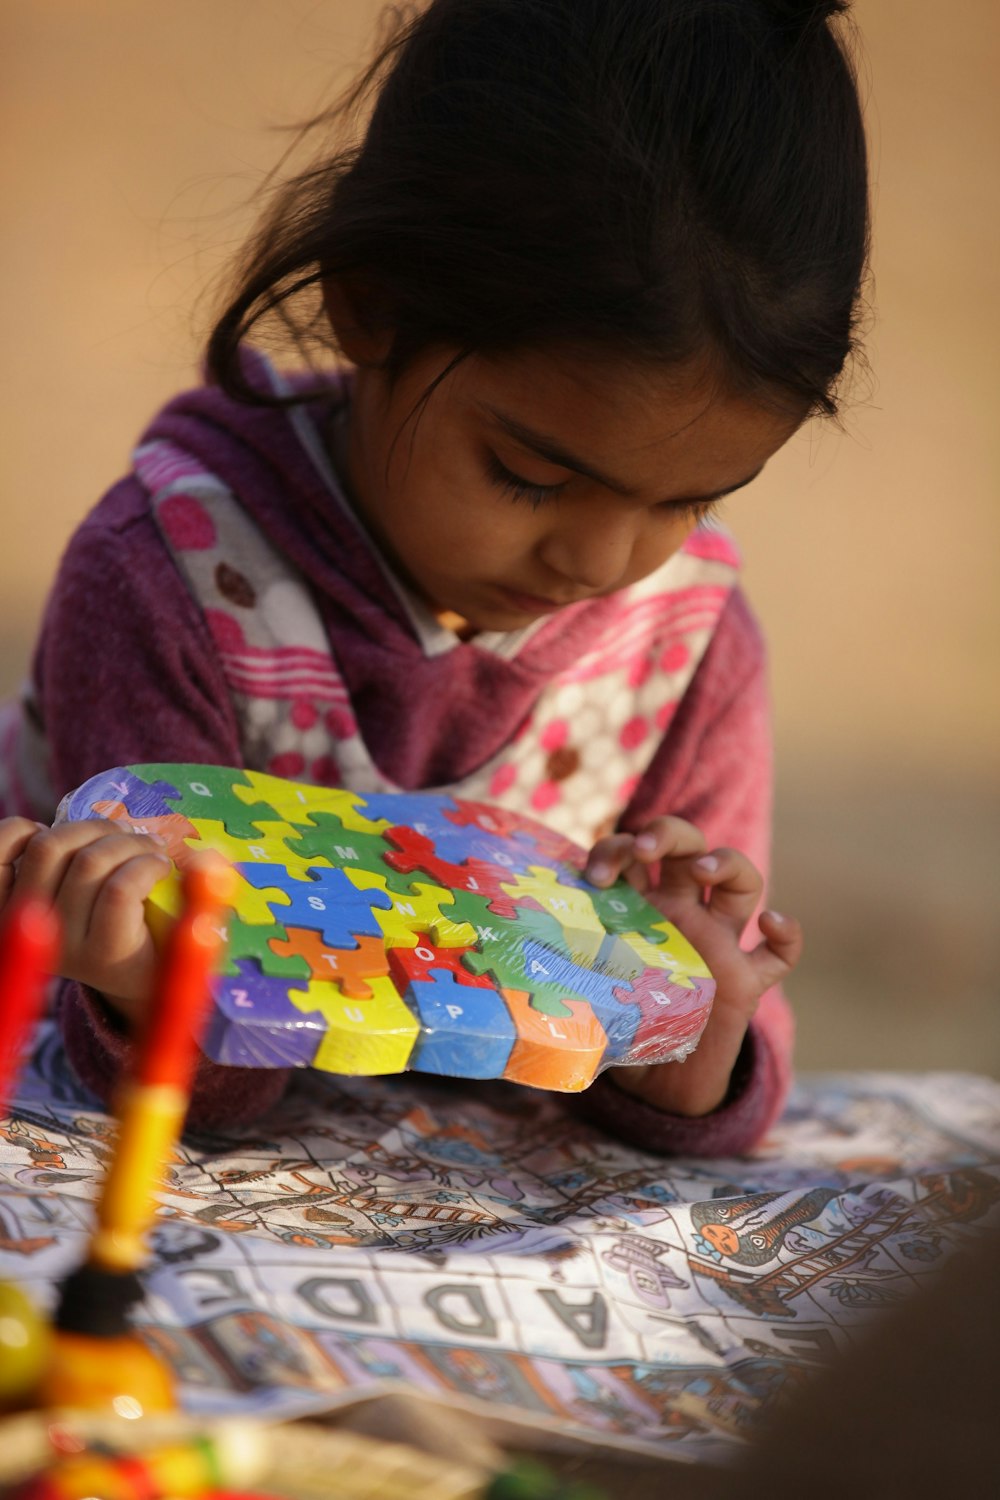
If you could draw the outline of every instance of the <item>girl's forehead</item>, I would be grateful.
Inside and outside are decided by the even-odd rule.
[[[665,464],[724,490],[747,481],[799,427],[802,417],[729,390],[700,363],[683,366],[646,366],[605,358],[527,351],[487,358],[473,355],[456,367],[453,397],[469,421],[478,422],[499,438],[554,464],[586,474],[625,494],[646,490],[650,482],[661,482]]]

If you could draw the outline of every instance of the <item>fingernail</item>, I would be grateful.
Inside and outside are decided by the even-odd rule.
[[[774,923],[779,925],[785,922],[786,918],[780,913],[772,909],[765,909],[762,913],[763,916],[769,919]]]
[[[594,884],[601,884],[609,881],[613,878],[614,872],[610,866],[602,863],[597,863],[591,867],[588,873],[588,877]]]
[[[707,873],[714,873],[719,867],[719,861],[714,855],[708,855],[698,858],[695,862],[695,867]]]
[[[655,850],[657,842],[655,834],[645,833],[636,837],[636,848],[644,853],[651,852]]]

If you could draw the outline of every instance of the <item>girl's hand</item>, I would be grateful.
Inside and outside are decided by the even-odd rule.
[[[15,892],[35,895],[53,904],[62,927],[60,973],[101,991],[110,1005],[129,1021],[138,1018],[151,992],[157,954],[144,915],[144,899],[171,867],[170,859],[153,837],[122,830],[122,826],[99,820],[61,824],[50,829],[19,816],[0,820],[0,910]]]
[[[724,1101],[746,1031],[763,993],[790,973],[801,957],[802,935],[798,921],[767,910],[757,920],[763,940],[749,951],[740,947],[740,938],[758,904],[763,887],[762,876],[746,856],[734,849],[720,848],[707,852],[702,835],[694,826],[676,817],[653,819],[638,835],[617,833],[598,841],[589,857],[585,874],[595,884],[606,887],[621,874],[675,924],[703,957],[717,985],[710,1019],[695,1052],[683,1062],[614,1069],[616,1084],[664,1111],[692,1116],[710,1113]]]

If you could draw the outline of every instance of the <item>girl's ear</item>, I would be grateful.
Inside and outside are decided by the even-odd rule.
[[[328,277],[323,280],[322,287],[325,312],[341,350],[352,363],[361,366],[382,366],[390,354],[393,338],[393,331],[386,298],[372,283],[355,278]]]

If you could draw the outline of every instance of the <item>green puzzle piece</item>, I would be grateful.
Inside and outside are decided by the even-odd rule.
[[[490,909],[491,898],[475,892],[454,889],[452,903],[442,910],[440,922],[435,926],[435,937],[441,946],[466,946],[457,942],[455,934],[468,923],[476,933],[475,943],[479,943],[483,933],[492,932],[496,933],[516,925],[512,919],[495,915]]]
[[[249,780],[240,772],[231,768],[202,765],[190,768],[192,774],[187,778],[178,775],[178,771],[187,768],[172,764],[145,764],[130,768],[137,778],[150,784],[162,781],[176,787],[179,794],[178,799],[167,798],[174,806],[174,810],[191,819],[219,820],[231,837],[257,842],[261,835],[253,818],[274,818],[274,808],[261,800]],[[251,803],[246,802],[235,794],[237,785],[255,800]]]
[[[279,924],[261,926],[247,923],[233,914],[226,923],[228,934],[227,959],[223,972],[234,976],[240,972],[237,966],[238,960],[255,959],[264,973],[273,977],[310,979],[311,971],[307,961],[299,955],[283,957],[270,947],[270,940],[288,941],[287,930]]]
[[[572,986],[543,981],[536,975],[529,972],[524,951],[524,936],[515,941],[505,938],[494,944],[490,944],[483,950],[463,953],[462,963],[474,974],[491,978],[501,989],[511,989],[526,992],[530,995],[530,1004],[532,1008],[551,1017],[570,1017],[572,1012],[565,1002],[569,999],[582,1000],[589,1004],[587,997],[576,992]]]
[[[640,933],[650,942],[662,941],[662,933],[655,924],[663,923],[662,914],[644,897],[623,879],[609,888],[590,887],[589,892],[596,915],[610,934],[617,935]]]
[[[409,875],[397,871],[385,863],[384,856],[397,851],[381,834],[355,830],[345,826],[337,815],[327,811],[315,810],[312,814],[313,828],[302,826],[294,840],[289,840],[290,848],[293,844],[296,854],[307,859],[322,858],[335,867],[347,870],[364,870],[384,876],[388,891],[409,895],[420,885],[428,885],[428,876],[418,870]]]
[[[517,906],[517,918],[498,917],[490,909],[490,898],[472,892],[455,891],[453,904],[442,912],[442,921],[436,929],[437,939],[447,945],[451,929],[457,930],[460,924],[470,924],[476,935],[476,951],[463,953],[461,962],[470,972],[489,977],[500,988],[510,988],[530,992],[532,1008],[553,1017],[567,1017],[572,1013],[563,1002],[567,990],[556,985],[539,984],[536,977],[526,974],[524,943],[535,938],[568,957],[562,929],[556,919],[537,909]]]

